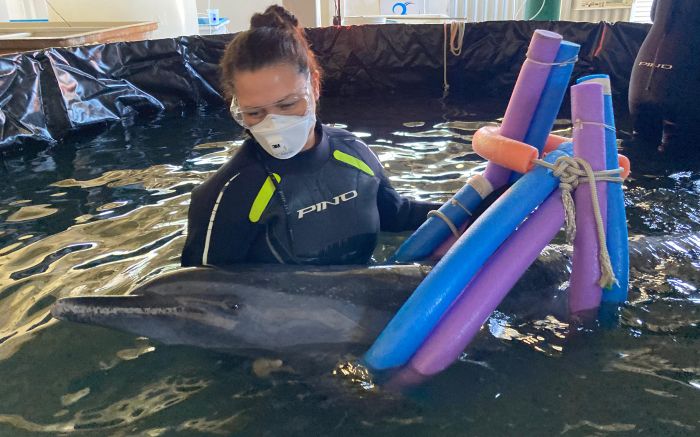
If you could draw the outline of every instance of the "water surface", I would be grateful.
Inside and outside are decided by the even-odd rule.
[[[75,434],[101,436],[214,435],[610,435],[697,435],[700,431],[700,291],[700,246],[661,247],[632,268],[630,302],[623,310],[619,326],[576,329],[545,309],[534,317],[509,304],[498,309],[459,362],[438,377],[403,393],[394,393],[380,387],[369,390],[333,374],[332,363],[348,357],[286,365],[266,376],[256,376],[251,359],[188,347],[170,347],[115,331],[51,320],[48,310],[57,297],[86,294],[120,294],[160,272],[176,268],[183,242],[190,191],[224,163],[240,144],[240,131],[224,112],[211,110],[112,125],[107,131],[72,138],[47,151],[33,151],[3,159],[0,175],[0,435],[14,436]],[[322,119],[356,133],[378,154],[397,190],[415,198],[445,201],[485,165],[469,146],[475,129],[498,121],[504,104],[477,102],[458,105],[436,99],[391,99],[342,99],[322,101]],[[622,126],[623,152],[633,159],[633,174],[625,184],[631,237],[687,238],[700,232],[700,164],[665,160],[636,150]],[[384,235],[374,257],[382,262],[406,235]],[[568,120],[561,119],[554,129],[570,135]],[[566,243],[560,238],[549,250],[567,251]]]

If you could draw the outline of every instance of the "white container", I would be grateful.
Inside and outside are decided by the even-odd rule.
[[[198,35],[198,29],[196,0],[51,0],[48,10],[49,21],[88,22],[133,21],[158,21],[158,30],[152,33],[152,38],[170,38],[182,35]]]
[[[380,0],[380,13],[383,15],[401,15],[422,14],[426,14],[425,0],[402,1],[400,0]]]
[[[227,26],[230,22],[230,20],[226,18],[219,17],[218,24],[214,25],[202,24],[199,25],[199,35],[216,35],[230,33]]]
[[[376,24],[385,24],[387,20],[385,16],[369,15],[364,16],[348,16],[342,17],[343,25],[353,25]]]
[[[219,10],[217,9],[208,9],[207,11],[208,23],[211,26],[215,26],[219,24],[220,19],[219,14]]]

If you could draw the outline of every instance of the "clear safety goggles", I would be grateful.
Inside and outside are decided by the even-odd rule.
[[[294,93],[277,102],[268,105],[255,107],[241,107],[238,103],[236,96],[231,101],[230,112],[235,121],[245,128],[249,128],[263,121],[268,114],[291,115],[304,116],[313,106],[310,77],[309,77],[302,89]]]

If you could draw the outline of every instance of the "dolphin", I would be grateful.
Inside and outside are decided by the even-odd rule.
[[[199,267],[181,269],[161,275],[135,288],[129,295],[68,297],[60,299],[52,306],[51,314],[58,319],[109,327],[154,339],[166,344],[194,345],[210,349],[288,351],[306,349],[329,349],[335,345],[370,344],[395,312],[430,271],[430,266],[416,264],[389,266],[330,266],[248,265],[232,266],[226,269]]]
[[[165,344],[188,345],[227,351],[269,351],[281,353],[340,350],[347,352],[351,346],[369,346],[404,302],[431,270],[430,265],[336,266],[240,265],[224,269],[200,267],[180,269],[159,276],[135,288],[128,295],[68,297],[59,299],[50,312],[57,319],[108,327],[150,338]],[[499,308],[522,317],[530,311],[539,315],[554,314],[561,320],[566,319],[566,288],[570,270],[570,245],[549,245],[520,280]],[[655,237],[633,236],[630,240],[630,265],[632,273],[650,271],[662,263],[693,282],[699,276],[692,261],[700,248],[700,234],[690,234],[676,237]]]

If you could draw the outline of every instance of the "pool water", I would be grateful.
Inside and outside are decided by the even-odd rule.
[[[637,150],[622,125],[622,151],[633,159],[633,174],[625,184],[631,237],[681,238],[686,244],[652,250],[642,262],[632,263],[630,302],[622,311],[618,327],[573,328],[548,309],[545,301],[537,317],[519,309],[517,300],[499,308],[458,363],[432,380],[398,393],[380,386],[369,389],[332,374],[334,364],[349,357],[308,357],[296,363],[283,356],[284,365],[270,373],[257,371],[252,359],[190,347],[173,347],[107,329],[54,321],[47,312],[58,297],[83,294],[124,294],[134,284],[176,267],[183,242],[190,191],[224,163],[240,144],[240,131],[223,110],[191,110],[181,114],[111,125],[106,129],[70,138],[48,151],[30,151],[3,159],[0,171],[0,436],[50,435],[139,436],[182,435],[556,435],[700,435],[700,243],[700,162],[676,162]],[[470,148],[471,136],[478,127],[496,122],[506,107],[497,102],[454,103],[437,99],[329,99],[321,102],[322,119],[356,133],[377,152],[397,190],[415,198],[445,201],[486,164]],[[374,259],[382,262],[407,235],[383,235]],[[568,120],[558,120],[555,129],[570,135]],[[562,238],[550,250],[567,251]],[[551,287],[566,288],[566,282]]]

